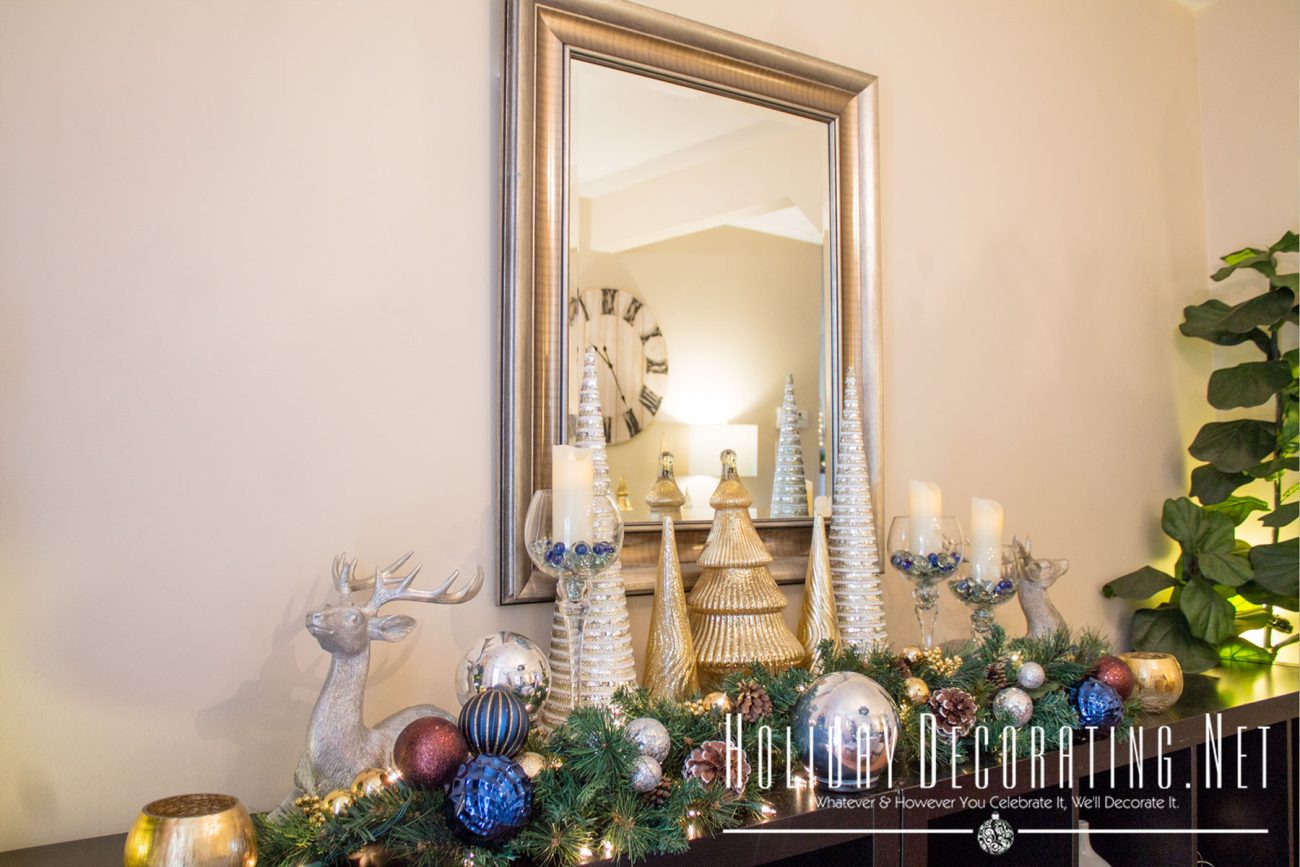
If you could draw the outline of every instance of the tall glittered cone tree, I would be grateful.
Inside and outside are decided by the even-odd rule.
[[[794,391],[793,374],[786,377],[777,441],[770,514],[772,518],[805,517],[809,516],[807,485],[800,435],[797,428],[798,412]]]
[[[588,597],[591,608],[586,616],[580,673],[581,704],[606,705],[621,686],[635,686],[635,672],[630,626],[620,559],[592,578]],[[593,493],[598,496],[610,496],[611,486],[594,349],[588,348],[585,354],[575,441],[575,446],[591,449],[594,469]],[[571,654],[570,636],[557,601],[553,619],[549,658],[552,675],[550,695],[542,710],[541,721],[544,728],[553,729],[565,720],[575,704],[570,688]],[[596,536],[604,539],[609,528],[595,526]]]
[[[695,655],[672,519],[664,518],[662,526],[661,549],[650,621],[643,684],[654,698],[685,701],[699,691]]]
[[[742,485],[736,471],[735,452],[723,452],[723,477],[709,502],[715,511],[711,532],[697,560],[703,571],[687,601],[701,687],[715,690],[727,673],[760,664],[779,670],[798,664],[805,656],[804,647],[786,625],[782,613],[787,603],[768,567],[773,560],[753,526],[749,513],[753,498]]]
[[[835,459],[829,551],[836,611],[841,640],[864,654],[875,644],[886,640],[886,629],[870,478],[864,438],[858,381],[854,370],[850,368],[845,376],[838,447]]]

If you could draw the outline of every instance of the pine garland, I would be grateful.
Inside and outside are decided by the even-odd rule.
[[[380,842],[398,862],[423,867],[446,864],[503,867],[524,863],[565,867],[598,857],[621,857],[633,862],[649,856],[685,851],[691,839],[756,821],[765,805],[756,772],[739,798],[718,783],[706,788],[698,779],[682,777],[681,769],[691,750],[708,740],[726,740],[726,718],[719,712],[694,713],[687,703],[652,698],[643,688],[624,688],[615,694],[609,708],[579,707],[548,738],[533,732],[527,748],[542,754],[548,765],[534,779],[534,806],[529,824],[501,847],[469,846],[454,835],[445,818],[443,792],[416,789],[400,782],[373,796],[361,797],[340,817],[308,806],[255,816],[260,863],[274,867],[298,865],[346,866],[348,855],[369,844]],[[1014,683],[1012,655],[1043,665],[1047,682],[1029,692],[1034,701],[1033,716],[1015,739],[1015,759],[1030,754],[1029,729],[1042,727],[1047,752],[1055,751],[1059,729],[1079,727],[1067,689],[1089,675],[1108,645],[1097,632],[1060,630],[1046,637],[1009,639],[996,625],[985,641],[930,652],[908,667],[890,647],[878,645],[864,653],[823,643],[821,672],[854,671],[874,679],[900,708],[900,734],[894,768],[914,768],[920,754],[922,718],[931,712],[925,704],[911,706],[903,696],[907,677],[920,677],[932,691],[951,686],[969,691],[977,704],[976,728],[987,727],[986,741],[977,741],[974,732],[955,743],[941,734],[933,739],[939,768],[971,760],[978,748],[989,765],[1002,760],[1003,732],[1017,727],[992,709],[997,687],[987,679],[992,668]],[[773,767],[784,768],[785,729],[792,724],[796,703],[818,676],[800,667],[777,672],[760,666],[728,676],[723,690],[734,698],[740,681],[761,686],[772,701],[771,712],[743,727],[741,745],[753,762],[762,725],[772,727]],[[665,779],[674,780],[667,798],[658,803],[633,791],[627,782],[637,751],[622,732],[625,721],[644,716],[654,717],[667,727],[672,744],[663,765]],[[1130,700],[1114,736],[1126,739],[1137,717],[1138,702]]]

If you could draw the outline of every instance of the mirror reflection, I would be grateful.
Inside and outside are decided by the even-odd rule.
[[[680,520],[709,520],[723,449],[735,450],[737,471],[754,499],[754,518],[806,516],[827,489],[828,389],[829,276],[832,262],[828,124],[619,69],[576,60],[571,63],[570,214],[566,360],[567,439],[572,438],[585,347],[596,348],[614,495],[627,523],[659,520],[680,502]],[[794,411],[781,411],[788,377],[793,377]],[[793,460],[796,443],[802,452],[802,476]],[[778,467],[778,442],[784,417],[785,440]],[[780,475],[778,507],[773,507],[774,478]]]

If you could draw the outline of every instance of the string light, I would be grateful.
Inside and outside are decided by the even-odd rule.
[[[585,846],[581,846],[578,850],[579,855],[583,858],[591,858],[594,854],[593,850]]]

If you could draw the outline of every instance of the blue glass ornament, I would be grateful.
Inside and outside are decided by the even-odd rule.
[[[1071,690],[1072,702],[1079,716],[1081,727],[1112,728],[1122,720],[1123,703],[1118,694],[1112,687],[1094,678],[1087,678]]]
[[[519,765],[504,756],[478,755],[460,766],[449,788],[445,808],[449,824],[461,836],[477,843],[499,842],[518,832],[527,822],[531,813],[533,792],[531,780]]]
[[[458,725],[471,751],[480,754],[507,756],[513,755],[521,749],[529,732],[529,719],[526,705],[519,698],[499,687],[492,687],[474,696],[463,704],[459,717]]]

